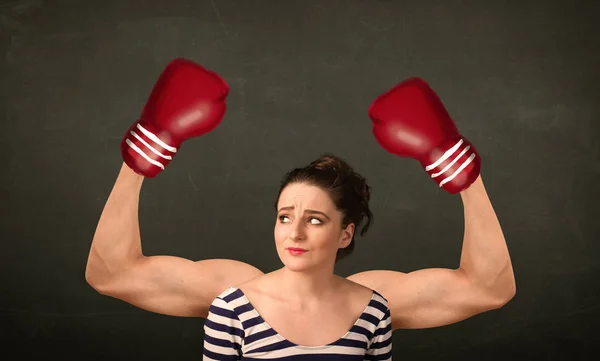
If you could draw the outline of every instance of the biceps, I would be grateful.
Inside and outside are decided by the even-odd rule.
[[[155,256],[143,258],[128,270],[115,276],[101,293],[120,299],[142,309],[166,315],[198,317],[206,317],[211,303],[217,295],[228,287],[263,273],[259,270],[245,263],[229,260],[205,260],[196,262],[182,258],[167,256]]]
[[[489,294],[482,288],[470,281],[461,270],[441,269],[425,269],[406,274],[400,287],[389,287],[390,305],[392,310],[394,326],[398,328],[424,328],[437,327],[458,322],[472,316],[490,309],[493,302]]]
[[[494,301],[482,287],[478,287],[466,277],[462,271],[457,270],[434,268],[405,273],[384,270],[364,272],[350,276],[349,279],[380,292],[388,301],[391,312],[393,329],[410,328],[428,328],[441,326],[457,322],[495,307]]]

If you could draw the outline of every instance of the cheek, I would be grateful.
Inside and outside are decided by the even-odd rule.
[[[278,244],[282,243],[287,239],[288,233],[285,229],[285,227],[277,226],[275,226],[274,231],[274,238],[276,243]]]
[[[339,232],[335,229],[330,227],[323,227],[321,228],[317,228],[313,229],[311,236],[315,243],[318,243],[321,247],[325,248],[329,248],[335,246],[337,242],[339,236]]]
[[[326,236],[329,242],[330,243],[335,247],[337,247],[338,239],[339,241],[340,234],[339,230],[335,228],[331,229],[329,229]]]

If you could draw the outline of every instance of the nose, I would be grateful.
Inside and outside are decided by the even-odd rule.
[[[302,222],[297,222],[299,223],[294,224],[290,233],[290,239],[294,240],[295,241],[303,240],[305,237],[305,232]]]

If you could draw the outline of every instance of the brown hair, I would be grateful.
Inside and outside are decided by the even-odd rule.
[[[366,221],[359,235],[364,236],[369,228],[373,221],[373,215],[369,208],[369,204],[371,190],[364,177],[354,171],[352,167],[342,159],[332,154],[323,154],[307,166],[293,169],[283,177],[275,204],[276,208],[281,193],[286,186],[292,183],[305,183],[319,187],[327,192],[338,210],[343,213],[342,228],[353,222],[355,226],[355,235],[362,222]],[[336,258],[336,262],[352,253],[355,247],[354,235],[349,245],[343,249],[339,249]]]

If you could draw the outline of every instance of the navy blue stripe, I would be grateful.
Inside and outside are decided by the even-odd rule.
[[[225,355],[212,352],[208,350],[204,349],[203,351],[203,355],[211,358],[212,359],[222,361],[233,361],[240,360],[240,356],[236,355]]]
[[[363,313],[360,318],[361,319],[370,323],[376,326],[380,323],[380,319],[377,317],[367,313]]]
[[[304,354],[295,355],[286,357],[282,357],[275,359],[269,359],[267,360],[290,361],[353,361],[363,361],[363,355],[330,354],[312,354],[308,355]],[[243,356],[241,360],[244,361],[263,361],[266,359],[261,359]]]
[[[236,289],[235,291],[226,296],[222,297],[222,298],[225,302],[230,303],[235,300],[240,298],[244,296],[243,292],[239,289]]]
[[[338,346],[350,347],[355,348],[364,349],[367,347],[367,343],[363,341],[343,338],[339,340],[331,344],[331,345]]]
[[[391,351],[386,353],[378,355],[365,355],[364,360],[373,361],[387,360],[391,360],[392,358],[392,353]]]
[[[389,308],[384,305],[384,304],[376,300],[372,300],[369,304],[369,306],[379,310],[379,311],[384,312]]]
[[[244,335],[244,331],[235,327],[230,326],[221,324],[215,322],[209,318],[207,318],[205,322],[205,327],[218,331],[226,333],[230,335],[235,335],[241,337],[245,336]]]
[[[253,310],[253,308],[251,304],[246,302],[246,303],[243,304],[235,308],[235,309],[238,314],[242,314]]]
[[[257,317],[254,317],[244,321],[242,321],[243,328],[246,329],[247,329],[260,324],[264,322],[264,320],[259,316],[255,316]]]
[[[245,338],[245,342],[246,344],[250,344],[258,340],[260,340],[264,339],[268,337],[274,336],[277,334],[275,330],[271,328],[256,333],[251,335],[249,335]]]
[[[226,318],[233,319],[237,319],[237,314],[233,311],[229,309],[225,309],[220,307],[213,304],[213,305],[210,306],[209,311],[215,314]]]
[[[285,340],[268,345],[252,350],[252,353],[248,353],[250,354],[254,353],[267,352],[282,350],[290,348],[293,348],[295,345],[289,341]],[[280,358],[275,359],[279,361]]]
[[[368,339],[369,339],[373,336],[371,331],[363,327],[358,325],[354,325],[350,330],[351,332],[363,335]]]
[[[390,345],[392,341],[392,337],[389,337],[387,340],[379,342],[374,342],[371,344],[371,348],[374,349],[379,349],[384,348]]]
[[[215,338],[210,336],[211,335],[205,335],[204,341],[212,345],[228,348],[232,348],[237,350],[241,350],[241,345],[238,343],[233,341]]]

